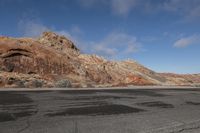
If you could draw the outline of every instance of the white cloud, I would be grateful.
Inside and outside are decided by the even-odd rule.
[[[113,32],[109,34],[105,37],[105,38],[98,42],[95,42],[91,43],[92,47],[92,52],[102,56],[110,58],[114,58],[121,55],[123,56],[127,56],[136,52],[140,50],[141,46],[141,44],[137,41],[136,37],[123,33],[117,32]]]
[[[115,56],[117,54],[118,50],[115,48],[110,48],[104,45],[99,44],[94,46],[93,47],[93,51],[92,49],[93,52],[102,56],[108,57],[111,56]]]
[[[183,48],[193,44],[200,43],[200,36],[198,35],[192,35],[194,36],[190,36],[188,37],[182,38],[178,40],[174,43],[174,47],[181,48]]]
[[[111,0],[111,7],[113,12],[119,15],[125,16],[128,15],[131,11],[136,5],[137,4],[137,0]]]
[[[50,30],[49,29],[49,28],[41,23],[40,23],[35,20],[20,20],[18,24],[18,26],[20,30],[23,34],[24,36],[31,37],[38,37],[42,32]]]
[[[75,25],[73,26],[72,26],[70,30],[73,34],[78,35],[79,35],[83,34],[82,30],[76,25]]]

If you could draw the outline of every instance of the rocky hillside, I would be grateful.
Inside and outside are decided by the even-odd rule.
[[[101,57],[95,55],[91,55],[81,54],[79,49],[75,45],[73,42],[63,36],[60,36],[54,33],[50,32],[44,32],[40,37],[36,39],[30,38],[20,38],[0,37],[0,87],[24,87],[28,88],[43,87],[96,87],[119,86],[138,85],[193,85],[197,86],[200,82],[200,75],[182,75],[157,73],[141,65],[134,61],[129,60],[125,61],[117,62],[113,61],[109,61]]]

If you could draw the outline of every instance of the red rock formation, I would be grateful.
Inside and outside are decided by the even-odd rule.
[[[199,75],[184,75],[162,74],[157,73],[133,61],[129,61],[115,62],[104,59],[95,55],[88,55],[80,54],[79,49],[75,46],[73,42],[64,37],[51,32],[44,32],[41,37],[37,39],[27,38],[18,38],[0,37],[0,87],[57,87],[65,85],[65,84],[70,85],[67,81],[71,82],[72,87],[111,86],[141,85],[195,85],[200,83]]]

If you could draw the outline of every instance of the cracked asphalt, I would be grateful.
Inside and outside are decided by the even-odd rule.
[[[14,91],[0,91],[0,133],[200,133],[200,89],[178,89],[128,89],[106,90],[60,90]]]

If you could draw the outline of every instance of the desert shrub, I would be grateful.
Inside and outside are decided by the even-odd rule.
[[[37,80],[33,80],[32,83],[32,87],[39,88],[41,88],[43,85],[43,81],[39,80],[35,79]]]
[[[7,84],[10,85],[14,85],[18,88],[25,88],[25,81],[12,77],[9,77],[7,81]]]
[[[196,84],[198,85],[195,85],[195,87],[200,87],[200,84]]]
[[[60,80],[55,83],[55,87],[60,88],[66,88],[71,87],[71,82],[69,80],[63,79],[64,80]]]
[[[12,77],[9,77],[7,81],[8,86],[9,85],[13,84],[18,80]]]
[[[17,88],[25,88],[25,81],[20,80],[15,83]]]
[[[87,84],[87,88],[92,88],[95,87],[91,84]]]

